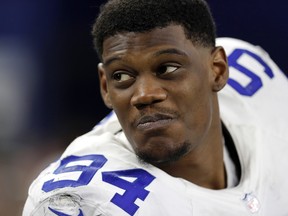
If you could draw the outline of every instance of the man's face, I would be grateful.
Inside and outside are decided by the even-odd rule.
[[[99,64],[99,73],[102,96],[107,106],[113,108],[128,139],[138,156],[144,160],[154,164],[176,160],[199,146],[204,142],[205,138],[211,127],[215,95],[213,88],[215,76],[212,70],[211,56],[212,49],[194,45],[185,35],[182,27],[173,25],[164,28],[160,28],[144,33],[120,33],[105,40],[103,46],[103,64]]]

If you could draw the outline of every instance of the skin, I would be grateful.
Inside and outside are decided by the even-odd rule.
[[[119,33],[104,40],[103,47],[102,62],[98,66],[101,94],[106,105],[114,110],[126,136],[138,156],[145,161],[158,167],[173,176],[183,178],[200,186],[213,189],[220,189],[225,187],[225,171],[223,161],[223,150],[221,126],[218,104],[217,93],[226,84],[228,77],[227,60],[223,47],[205,47],[195,44],[187,38],[181,25],[170,25],[164,28],[157,28],[145,33],[137,33],[131,32]]]

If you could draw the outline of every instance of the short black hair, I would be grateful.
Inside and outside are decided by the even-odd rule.
[[[207,47],[215,47],[216,28],[208,4],[203,0],[108,0],[108,2],[100,8],[100,13],[93,27],[92,33],[94,46],[101,60],[103,49],[103,43],[105,39],[118,33],[129,32],[147,32],[157,28],[161,28],[166,27],[171,24],[178,24],[183,27],[187,37],[189,39],[195,44]]]

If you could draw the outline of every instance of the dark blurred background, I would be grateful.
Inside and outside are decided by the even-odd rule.
[[[35,0],[0,0],[0,192],[0,215],[20,215],[27,195],[28,186],[41,170],[50,162],[57,159],[66,146],[76,137],[88,131],[110,111],[103,106],[98,89],[97,65],[98,61],[96,54],[93,50],[92,40],[90,35],[91,27],[99,10],[99,5],[105,1],[95,0],[78,1],[48,0],[39,1]],[[208,0],[217,24],[218,36],[236,37],[260,46],[265,49],[284,72],[288,72],[287,54],[288,46],[288,3],[284,0],[265,1],[255,0],[245,0],[241,1],[221,0],[216,1]]]

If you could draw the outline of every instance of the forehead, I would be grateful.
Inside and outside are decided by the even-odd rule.
[[[112,55],[121,55],[128,52],[130,53],[135,52],[139,52],[144,53],[144,51],[149,51],[153,52],[155,49],[168,48],[176,48],[185,52],[195,48],[195,47],[191,40],[186,37],[183,27],[178,25],[171,25],[164,28],[157,28],[150,31],[141,33],[129,32],[119,33],[104,40],[103,47],[103,53],[102,55],[103,59],[107,58]]]

